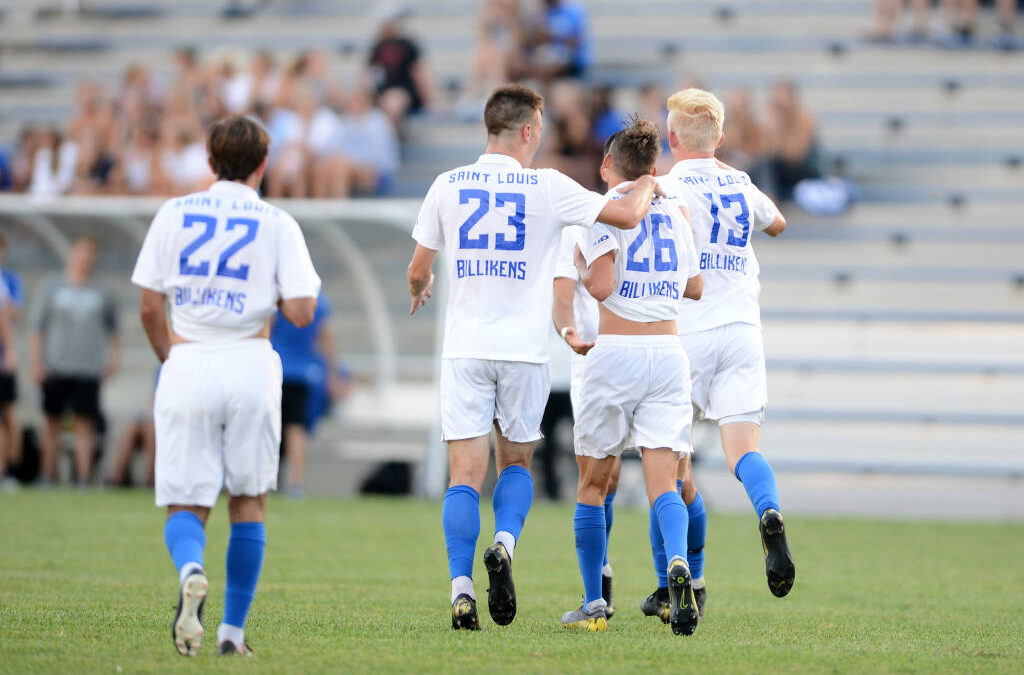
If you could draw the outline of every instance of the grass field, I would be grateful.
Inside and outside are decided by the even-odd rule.
[[[519,615],[511,627],[496,627],[486,614],[486,575],[478,561],[476,576],[484,629],[478,633],[454,632],[449,629],[448,582],[438,503],[409,500],[271,500],[268,521],[269,542],[263,576],[246,633],[256,653],[252,659],[220,659],[208,640],[198,658],[184,659],[174,651],[169,628],[176,600],[177,578],[162,543],[162,515],[146,493],[23,492],[0,496],[0,672],[178,672],[215,669],[254,672],[421,671],[502,672],[937,672],[1024,672],[1024,523],[924,523],[790,517],[787,522],[798,572],[794,593],[781,601],[768,594],[754,516],[710,516],[708,550],[709,613],[693,637],[675,637],[667,627],[638,613],[637,604],[653,587],[646,513],[622,509],[616,514],[611,548],[617,612],[605,634],[580,634],[559,627],[560,613],[578,604],[581,591],[572,536],[570,505],[536,505],[513,565],[519,598]],[[211,515],[207,563],[211,586],[205,621],[211,639],[221,615],[227,528],[224,504]],[[484,513],[482,545],[493,523]]]

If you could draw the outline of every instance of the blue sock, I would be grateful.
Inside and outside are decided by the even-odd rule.
[[[612,492],[606,496],[604,506],[606,530],[606,551],[603,563],[606,567],[609,564],[607,554],[608,543],[610,540],[610,534],[612,527],[614,513],[613,502],[616,493]]]
[[[259,522],[240,522],[231,524],[230,536],[226,559],[227,569],[223,623],[240,628],[244,627],[249,608],[254,597],[262,566],[266,541],[265,523]]]
[[[534,492],[533,480],[529,471],[523,467],[514,465],[505,468],[498,477],[493,493],[492,502],[495,518],[495,532],[508,531],[518,542],[531,506]]]
[[[196,514],[186,511],[177,511],[166,520],[164,533],[166,546],[179,573],[188,563],[196,563],[203,566],[206,537],[202,522]]]
[[[650,522],[649,533],[651,545],[654,568],[658,579],[658,588],[668,588],[667,571],[667,560],[665,556],[664,540],[663,540],[656,510],[652,507],[650,510]]]
[[[585,603],[602,598],[602,561],[605,556],[606,540],[605,507],[577,503],[574,522],[577,556],[585,591]]]
[[[703,576],[705,536],[706,532],[706,512],[701,494],[698,492],[693,502],[687,508],[689,522],[687,540],[687,559],[693,579],[697,579]]]
[[[675,491],[670,491],[662,494],[655,501],[654,505],[664,544],[666,560],[670,561],[676,557],[685,557],[685,544],[688,532],[688,517],[680,493]]]
[[[767,509],[773,509],[780,510],[780,502],[774,474],[770,465],[760,452],[752,451],[743,455],[737,463],[734,472],[737,479],[741,481],[758,516],[760,518]]]
[[[444,497],[442,513],[442,523],[446,541],[451,579],[461,576],[472,577],[473,562],[480,526],[479,493],[471,487],[464,485],[449,487]]]

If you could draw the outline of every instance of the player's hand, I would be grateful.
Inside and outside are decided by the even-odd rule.
[[[577,332],[575,328],[571,327],[565,331],[564,339],[570,348],[576,353],[582,355],[586,355],[594,345],[594,342],[587,342],[583,340]]]
[[[411,306],[410,315],[414,315],[417,310],[426,304],[427,300],[432,297],[432,286],[435,278],[433,274],[431,274],[429,281],[420,293],[413,293]]]

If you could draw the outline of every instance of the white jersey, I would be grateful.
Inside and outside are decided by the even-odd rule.
[[[224,341],[254,337],[276,309],[280,298],[318,297],[321,282],[314,269],[300,227],[290,215],[261,200],[256,190],[238,182],[218,181],[207,191],[169,200],[157,212],[146,236],[131,279],[134,284],[167,295],[169,299],[171,327],[180,337],[197,342]]]
[[[575,226],[566,228],[562,231],[561,240],[555,274],[555,278],[567,278],[576,282],[573,301],[575,329],[584,342],[592,342],[597,338],[599,321],[599,303],[586,289],[580,281],[574,261],[574,251],[577,246],[584,252],[589,240],[587,229]]]
[[[588,266],[607,252],[615,252],[615,283],[613,292],[602,302],[611,312],[630,321],[651,322],[677,318],[687,279],[698,275],[693,236],[689,225],[679,207],[679,199],[671,194],[667,197],[654,199],[644,219],[633,230],[621,230],[598,223],[590,232],[588,247],[582,250]]]
[[[607,200],[601,195],[587,190],[554,169],[524,169],[514,158],[499,154],[483,154],[475,164],[439,174],[426,196],[413,231],[413,238],[424,247],[434,250],[447,249],[446,261],[450,286],[442,358],[467,358],[544,363],[548,361],[547,349],[552,303],[552,283],[562,227],[570,225],[592,226]]]
[[[683,300],[678,326],[681,334],[696,332],[735,322],[747,323],[760,326],[758,263],[750,241],[751,231],[764,229],[772,224],[778,213],[775,204],[755,186],[745,172],[732,169],[712,158],[679,161],[667,175],[659,179],[663,185],[679,194],[689,208],[699,257],[699,266],[703,279],[703,294],[699,301]]]

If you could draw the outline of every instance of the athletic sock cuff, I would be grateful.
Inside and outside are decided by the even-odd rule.
[[[177,511],[168,518],[167,521],[169,523],[173,521],[183,523],[188,522],[196,525],[202,529],[203,527],[202,520],[194,513],[190,511]]]
[[[480,497],[479,492],[475,489],[467,485],[454,485],[456,486],[449,487],[446,492],[446,496],[454,494],[465,494],[471,496],[479,504]]]
[[[753,450],[754,451],[749,451],[743,455],[741,457],[737,462],[734,469],[734,476],[742,482],[742,480],[740,477],[741,467],[747,459],[751,457],[751,455],[760,455],[759,451]]]
[[[598,527],[603,530],[605,526],[605,516],[604,507],[577,503],[574,521],[577,527]]]
[[[266,535],[265,524],[262,522],[237,522],[231,524],[230,535],[231,539],[241,539],[257,541],[264,543],[266,542]]]

